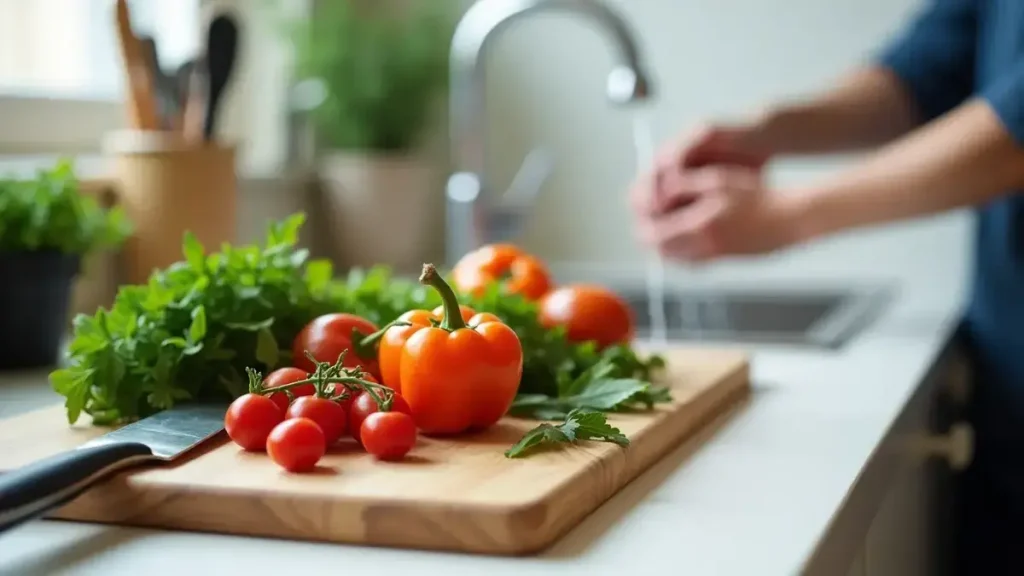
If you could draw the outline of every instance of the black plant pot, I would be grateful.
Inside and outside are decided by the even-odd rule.
[[[0,252],[0,369],[5,370],[50,367],[59,364],[62,339],[69,330],[68,311],[73,282],[80,269],[81,257],[54,251]]]

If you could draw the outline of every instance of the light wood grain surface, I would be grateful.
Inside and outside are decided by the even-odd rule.
[[[510,555],[534,553],[551,545],[632,479],[750,394],[749,363],[745,355],[735,351],[679,349],[666,353],[670,366],[663,379],[673,387],[674,402],[651,413],[619,414],[609,419],[632,439],[628,449],[605,443],[586,443],[514,460],[504,458],[503,451],[537,423],[508,418],[485,432],[457,440],[422,438],[404,462],[379,463],[347,443],[334,448],[313,474],[290,475],[277,468],[265,455],[243,453],[221,435],[178,464],[126,472],[99,485],[53,515],[60,518],[166,528],[322,541]],[[0,421],[0,470],[7,470],[78,445],[103,431],[82,422],[68,427],[62,407],[52,407]]]

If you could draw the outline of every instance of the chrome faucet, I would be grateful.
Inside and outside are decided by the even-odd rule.
[[[455,29],[450,53],[450,114],[453,173],[449,178],[446,191],[447,214],[446,258],[450,266],[465,254],[487,243],[513,241],[521,232],[530,207],[552,170],[552,163],[546,152],[536,148],[528,154],[508,190],[497,197],[486,193],[490,184],[484,173],[485,157],[484,76],[482,54],[496,33],[518,18],[541,11],[568,11],[589,19],[608,32],[620,52],[621,63],[608,75],[607,96],[613,104],[626,104],[647,99],[651,91],[650,80],[641,63],[636,42],[622,17],[598,0],[479,0],[468,9]]]

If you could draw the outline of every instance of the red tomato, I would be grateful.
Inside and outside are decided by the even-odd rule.
[[[256,394],[245,394],[232,402],[225,414],[225,429],[228,435],[234,442],[247,451],[262,451],[266,448],[268,436],[277,424],[284,420],[284,411],[272,400],[268,397]]]
[[[310,375],[306,372],[295,367],[283,367],[272,372],[264,379],[264,384],[267,388],[271,388],[289,384],[307,379]],[[309,396],[313,395],[315,390],[313,384],[308,384],[289,389],[295,397],[303,396]],[[270,398],[283,409],[282,411],[287,410],[289,401],[287,395],[283,392],[271,394]]]
[[[632,310],[623,298],[614,292],[602,286],[578,284],[558,288],[547,294],[540,302],[540,321],[545,327],[565,326],[567,338],[573,342],[596,341],[601,349],[617,343],[628,343],[634,336],[634,324]]]
[[[379,412],[378,407],[372,396],[367,392],[363,391],[355,397],[349,411],[349,430],[351,435],[357,442],[361,442],[361,427],[365,419],[371,414]],[[412,413],[409,406],[403,397],[399,394],[395,392],[391,406],[391,411],[404,413],[411,415]]]
[[[347,413],[345,407],[333,400],[312,396],[305,396],[296,399],[288,408],[285,417],[290,419],[305,417],[316,423],[321,429],[324,435],[326,444],[330,445],[334,443],[347,431]]]
[[[411,415],[401,412],[376,412],[369,415],[361,426],[361,434],[364,446],[369,453],[381,460],[395,460],[404,457],[412,448],[416,442],[417,432],[416,425]]]
[[[326,443],[324,434],[320,427],[312,420],[308,418],[300,417],[285,420],[274,427],[267,439],[266,448],[271,459],[277,464],[289,472],[302,472],[310,470],[316,465],[326,452]]]
[[[355,315],[343,313],[334,313],[318,317],[305,326],[295,338],[292,349],[294,366],[311,373],[317,368],[306,356],[304,351],[309,351],[317,361],[335,363],[342,351],[349,350],[344,362],[345,367],[359,367],[379,379],[379,373],[376,349],[366,352],[366,356],[359,356],[359,350],[353,349],[353,329],[363,337],[368,336],[378,331],[378,327],[370,321]]]

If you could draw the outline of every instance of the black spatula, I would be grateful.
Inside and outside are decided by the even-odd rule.
[[[226,14],[220,14],[212,20],[208,29],[207,38],[206,71],[208,75],[208,93],[205,104],[206,108],[204,118],[203,136],[205,141],[210,141],[215,131],[219,104],[226,87],[231,77],[235,64],[238,40],[238,28],[234,18]]]

